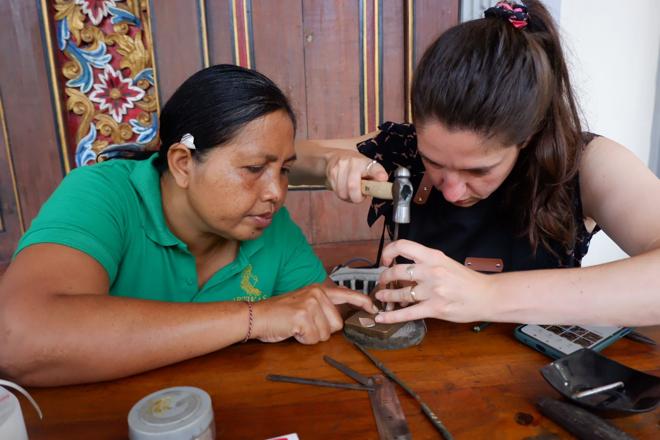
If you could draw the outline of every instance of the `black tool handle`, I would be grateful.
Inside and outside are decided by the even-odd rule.
[[[359,373],[347,366],[335,360],[329,356],[326,355],[322,357],[328,364],[336,368],[348,376],[352,378],[362,385],[367,386],[371,386],[370,383],[369,378]]]
[[[657,342],[653,339],[634,330],[625,335],[625,337],[629,339],[637,342],[655,346],[657,345]]]
[[[364,391],[368,391],[372,388],[359,384],[337,382],[314,379],[297,377],[270,374],[266,376],[267,380],[279,382],[285,382],[299,384],[318,386],[333,388],[346,389]]]
[[[635,440],[631,436],[615,427],[599,417],[577,406],[554,399],[543,397],[537,401],[536,405],[542,414],[554,421],[579,439],[600,440]]]

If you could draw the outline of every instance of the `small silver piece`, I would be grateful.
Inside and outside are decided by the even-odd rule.
[[[624,387],[624,383],[621,381],[620,381],[598,387],[588,389],[575,393],[571,397],[574,399],[578,399],[586,397],[615,389]]]
[[[375,319],[364,317],[359,317],[359,321],[361,326],[366,328],[370,328],[375,326],[376,324],[374,320]]]

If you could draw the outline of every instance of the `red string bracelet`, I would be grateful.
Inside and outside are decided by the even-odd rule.
[[[253,327],[253,306],[252,302],[248,301],[243,301],[247,304],[249,313],[249,324],[247,333],[243,341],[241,342],[245,343],[250,339]]]

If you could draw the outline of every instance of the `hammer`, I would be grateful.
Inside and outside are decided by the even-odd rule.
[[[380,349],[396,349],[409,347],[418,344],[423,338],[426,333],[426,327],[422,320],[389,324],[373,323],[373,316],[363,311],[358,311],[345,321],[344,332],[349,339],[364,346]],[[396,241],[399,237],[399,225],[410,223],[411,202],[413,197],[413,188],[411,183],[409,170],[403,167],[399,167],[395,170],[393,183],[364,180],[360,183],[363,195],[375,197],[381,199],[393,201],[392,221],[394,222],[394,229],[392,237]],[[393,310],[395,303],[385,303],[382,307],[387,311]],[[390,284],[388,288],[399,288],[404,287],[398,281]],[[370,326],[367,321],[362,321],[367,317],[372,321]]]
[[[394,177],[394,183],[363,180],[361,182],[362,194],[382,199],[393,200],[393,215],[392,219],[394,223],[393,241],[397,241],[399,234],[399,224],[410,224],[410,205],[413,194],[413,189],[410,180],[410,173],[408,169],[404,167],[399,167],[395,170]],[[394,303],[386,303],[386,311],[393,310]]]
[[[413,191],[412,185],[410,181],[410,173],[408,169],[404,167],[398,167],[394,173],[394,183],[368,180],[361,180],[361,190],[363,195],[369,196],[386,200],[393,200],[393,211],[394,233],[392,237],[394,241],[398,239],[399,225],[410,223],[410,204],[412,199]]]
[[[394,182],[392,190],[393,196],[393,214],[394,230],[393,239],[395,242],[398,238],[400,224],[410,224],[410,205],[413,194],[413,189],[410,180],[410,171],[404,167],[398,167],[395,172],[394,178]]]

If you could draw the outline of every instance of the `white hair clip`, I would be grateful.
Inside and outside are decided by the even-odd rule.
[[[194,142],[194,138],[191,134],[187,133],[182,136],[180,143],[184,145],[188,148],[192,150],[196,149]]]

